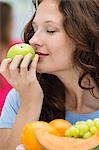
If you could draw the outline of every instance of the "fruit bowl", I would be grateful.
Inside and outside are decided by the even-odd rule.
[[[43,121],[39,121],[26,125],[22,133],[22,141],[21,141],[24,145],[26,149],[27,150],[33,149],[34,150],[99,150],[99,118],[96,118],[98,119],[84,121],[80,121],[75,124],[71,125],[68,121],[61,119],[56,119],[49,123]],[[76,131],[75,129],[76,127]]]

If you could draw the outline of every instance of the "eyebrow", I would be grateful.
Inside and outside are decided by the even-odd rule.
[[[60,25],[58,24],[54,21],[50,20],[45,21],[43,22],[47,24],[48,23],[53,23],[57,25]],[[36,25],[36,22],[34,21],[33,20],[32,24]]]

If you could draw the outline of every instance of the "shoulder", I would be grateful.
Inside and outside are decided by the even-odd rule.
[[[19,96],[19,93],[16,89],[12,88],[8,94],[7,96],[13,96],[11,97],[15,96]]]
[[[20,107],[20,96],[18,92],[14,89],[12,89],[8,94],[6,98],[5,103],[3,107],[2,112],[0,118],[0,128],[12,128],[15,122],[16,118],[17,115]]]
[[[12,91],[11,89],[6,98],[6,103],[9,103],[11,105],[17,105],[19,108],[20,102],[20,97],[19,92],[15,89],[13,87]]]

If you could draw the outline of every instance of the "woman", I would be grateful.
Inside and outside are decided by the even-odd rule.
[[[3,148],[7,146],[10,149],[14,149],[16,145],[20,144],[20,134],[24,125],[32,121],[43,120],[48,122],[54,119],[58,118],[62,118],[66,119],[72,123],[74,123],[79,120],[93,119],[99,117],[99,44],[99,22],[98,18],[99,16],[98,12],[99,8],[99,1],[91,0],[87,1],[83,0],[72,1],[54,0],[41,0],[33,17],[28,24],[25,30],[24,38],[26,43],[28,43],[34,47],[36,54],[34,59],[30,66],[29,72],[27,68],[31,58],[31,54],[29,54],[23,58],[21,55],[17,56],[12,60],[8,59],[3,60],[0,68],[1,72],[7,79],[14,88],[8,95],[6,101],[0,120],[0,128],[14,128],[12,129],[0,129],[2,140],[5,135],[6,137],[5,141],[1,140],[0,144]],[[18,67],[21,60],[20,71]]]
[[[19,40],[12,40],[12,36],[11,38],[12,34],[13,24],[12,12],[12,8],[9,4],[4,2],[0,2],[0,64],[1,62],[6,56],[8,50],[10,46],[14,45],[15,44],[20,43]],[[0,115],[7,95],[8,93],[12,88],[12,87],[2,75],[0,73]]]

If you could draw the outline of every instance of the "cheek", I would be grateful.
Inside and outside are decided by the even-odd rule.
[[[68,54],[66,55],[71,54],[72,54],[76,48],[76,45],[74,41],[70,38],[69,38],[68,34],[67,36],[65,32],[61,32],[63,33],[55,34],[57,35],[46,40],[49,42],[47,44],[50,51],[50,53],[58,53],[62,54],[63,52],[63,56],[64,55]]]
[[[53,48],[56,48],[54,50],[50,52],[52,57],[54,60],[55,61],[56,60],[57,61],[58,59],[59,63],[61,61],[62,62],[67,61],[71,61],[73,56],[74,50],[75,52],[75,47],[69,46],[67,44],[61,45],[57,44],[57,46]]]
[[[66,53],[58,53],[56,54],[56,58],[54,57],[55,58],[54,61],[57,66],[68,66],[72,64],[72,53],[66,52],[68,53],[64,52]]]
[[[51,61],[53,65],[53,67],[60,68],[61,70],[61,68],[65,69],[73,67],[72,66],[73,55],[75,48],[75,46],[71,46],[70,44],[70,46],[67,44],[61,44],[59,45],[58,43],[57,45],[54,50],[54,52],[53,50],[50,59],[51,57]]]
[[[70,53],[66,53],[66,50],[65,52],[57,51],[58,52],[53,52],[53,54],[51,55],[46,63],[46,66],[50,66],[46,68],[49,69],[47,70],[54,72],[56,72],[64,70],[68,70],[72,68],[72,55]]]

